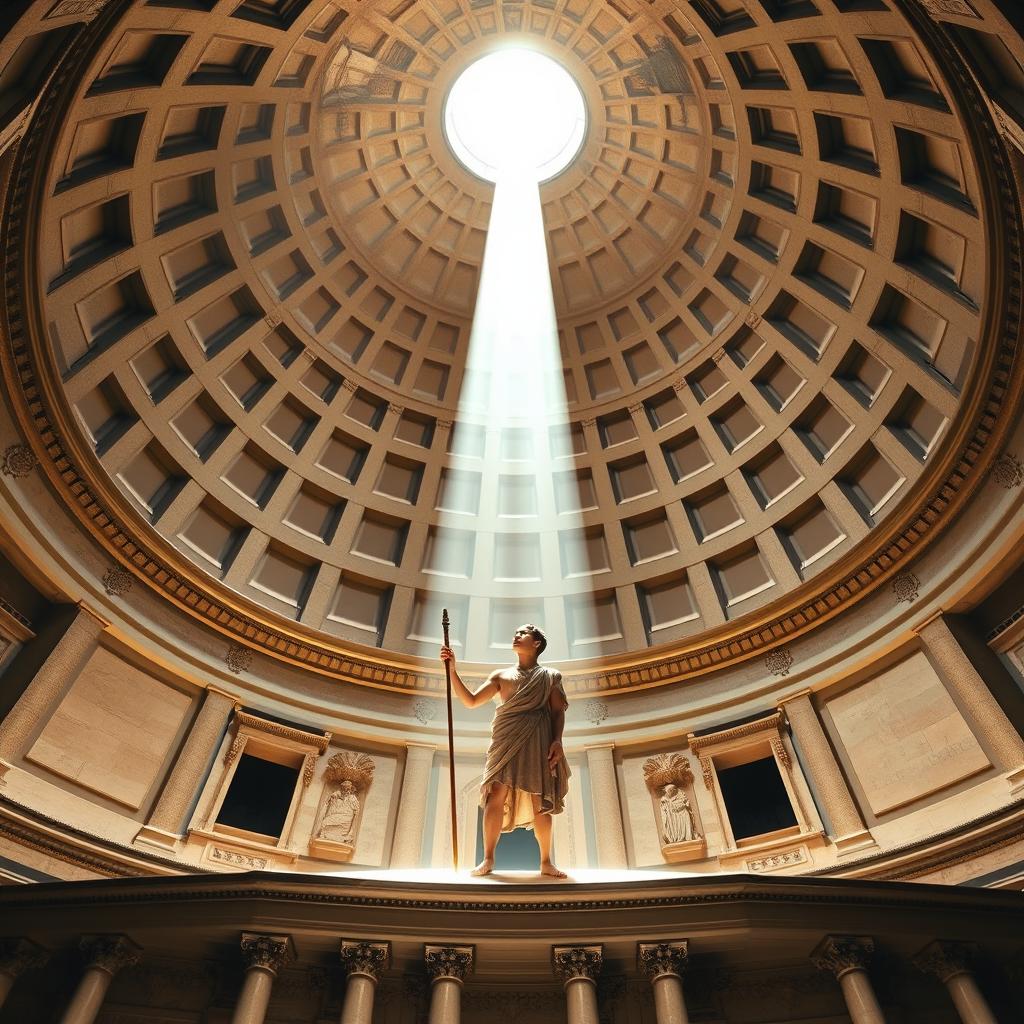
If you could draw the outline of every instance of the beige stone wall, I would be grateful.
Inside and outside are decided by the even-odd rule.
[[[160,779],[162,770],[192,704],[190,696],[138,669],[110,651],[102,648],[96,650],[28,751],[26,760],[39,767],[137,811]]]
[[[881,815],[941,791],[990,767],[991,762],[924,654],[917,651],[893,667],[828,700],[824,705],[874,815]]]

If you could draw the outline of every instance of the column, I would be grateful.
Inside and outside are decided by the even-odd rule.
[[[613,755],[614,743],[585,746],[587,758],[595,820],[600,820],[600,827],[595,829],[599,868],[624,868],[628,866],[618,790]]]
[[[435,746],[430,744],[407,743],[407,751],[391,858],[391,868],[415,867],[420,865],[428,793]]]
[[[459,1024],[461,1017],[461,994],[465,976],[472,971],[475,955],[475,946],[451,946],[447,947],[427,945],[423,948],[427,972],[431,982],[429,1024]]]
[[[946,987],[963,1024],[999,1024],[977,985],[971,966],[974,950],[970,945],[942,940],[935,940],[922,949],[914,958],[914,963],[920,970],[937,976]]]
[[[375,992],[380,972],[388,967],[390,959],[390,941],[366,941],[342,939],[340,949],[340,957],[347,975],[347,980],[340,1024],[371,1024]]]
[[[588,945],[552,947],[552,958],[554,973],[563,982],[567,1007],[567,1024],[599,1024],[599,1015],[596,992],[597,984],[603,961],[603,945]]]
[[[134,842],[157,846],[163,849],[172,849],[180,837],[185,817],[189,810],[220,743],[235,704],[234,698],[215,689],[207,689],[203,703],[148,821],[136,835]]]
[[[834,842],[840,855],[862,850],[876,845],[873,837],[867,829],[848,788],[812,702],[809,690],[805,690],[782,702],[781,707],[785,713],[816,792],[823,804],[834,834]]]
[[[931,620],[917,631],[929,655],[940,669],[953,692],[970,714],[972,727],[993,753],[998,767],[1009,774],[1009,780],[1013,793],[1024,787],[1024,741],[1005,714],[982,677],[977,671],[942,617],[938,616]]]
[[[280,968],[295,958],[294,946],[290,935],[243,933],[241,937],[241,950],[246,966],[245,976],[232,1019],[232,1024],[263,1024],[269,1003],[274,980]]]
[[[2,1007],[16,980],[24,971],[43,966],[49,958],[49,951],[28,939],[21,938],[0,939],[0,1007]]]
[[[0,780],[10,767],[10,763],[19,756],[37,724],[46,721],[51,715],[63,696],[68,685],[76,678],[95,649],[98,639],[107,624],[81,604],[78,613],[51,651],[17,702],[0,725]]]
[[[868,936],[830,935],[824,937],[809,957],[817,968],[829,971],[837,977],[853,1024],[885,1024],[885,1019],[876,998],[866,969],[874,950],[874,940]]]
[[[688,942],[684,938],[660,943],[637,943],[637,968],[652,982],[657,1024],[690,1024],[685,1004],[682,981],[688,958]]]
[[[100,1009],[114,976],[123,968],[132,966],[139,961],[141,949],[125,935],[95,935],[82,937],[80,945],[87,967],[59,1024],[92,1024]]]

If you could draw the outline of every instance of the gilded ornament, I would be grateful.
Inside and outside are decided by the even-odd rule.
[[[238,674],[249,669],[253,660],[253,651],[249,648],[240,644],[232,644],[226,653],[225,660],[227,666],[231,672]]]
[[[16,478],[23,478],[29,475],[38,464],[38,459],[32,448],[24,444],[15,444],[9,446],[4,450],[2,462],[0,462],[0,471],[4,475]]]
[[[1003,488],[1009,490],[1020,486],[1024,481],[1024,465],[1018,457],[1009,453],[1004,453],[993,463],[991,472],[994,479]]]
[[[786,647],[780,647],[770,652],[765,659],[765,666],[769,672],[777,676],[784,676],[788,675],[794,661],[792,655]]]
[[[113,597],[122,597],[130,593],[134,582],[134,576],[127,570],[119,566],[111,566],[105,571],[101,580],[106,594]]]
[[[903,572],[894,577],[892,581],[892,590],[897,601],[911,603],[919,596],[919,590],[920,582],[916,575],[910,572]]]

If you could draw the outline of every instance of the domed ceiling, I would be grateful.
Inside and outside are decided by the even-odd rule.
[[[1003,215],[980,183],[988,157],[931,45],[898,4],[872,0],[696,0],[692,3],[566,0],[405,0],[351,4],[306,0],[155,0],[107,7],[75,67],[73,100],[63,108],[55,90],[41,112],[50,136],[20,168],[38,254],[26,283],[37,312],[36,366],[51,440],[50,478],[109,547],[168,597],[224,630],[328,670],[376,645],[398,658],[433,651],[440,607],[451,607],[464,657],[484,662],[504,657],[511,625],[527,617],[548,624],[558,659],[690,650],[696,666],[743,654],[825,617],[894,567],[955,498],[950,466],[975,436],[995,357],[992,241]],[[559,61],[579,83],[588,107],[587,138],[576,162],[540,189],[568,407],[543,424],[552,472],[539,475],[510,430],[458,410],[494,188],[459,165],[442,133],[444,96],[459,73],[481,55],[509,43],[535,48]],[[566,556],[568,534],[586,554]]]

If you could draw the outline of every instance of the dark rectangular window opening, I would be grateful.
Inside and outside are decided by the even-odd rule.
[[[734,837],[737,841],[793,827],[798,824],[786,789],[774,757],[770,756],[729,768],[716,768],[719,784],[728,813]]]
[[[217,824],[278,839],[281,835],[291,804],[298,778],[299,768],[280,764],[243,752],[217,818]]]

